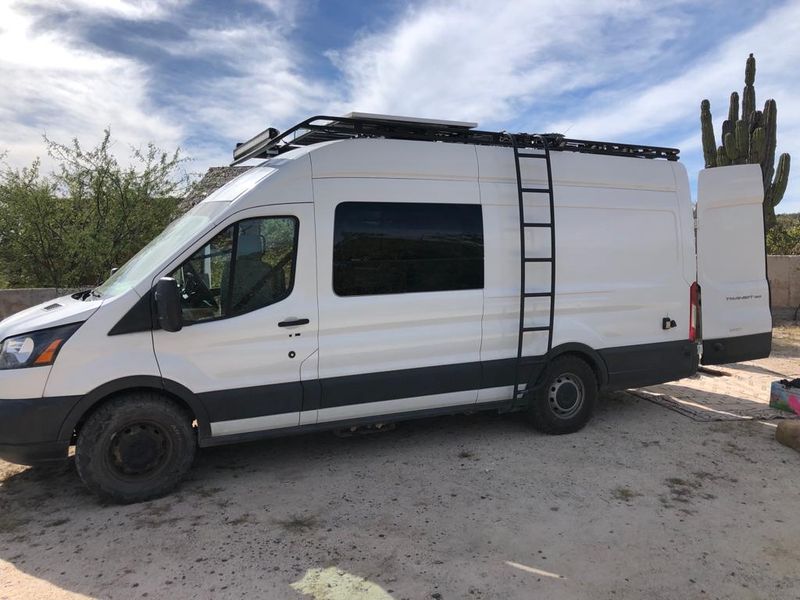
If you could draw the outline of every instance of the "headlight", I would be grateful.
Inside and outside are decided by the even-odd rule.
[[[79,327],[82,323],[77,323],[38,331],[8,338],[3,341],[0,350],[0,370],[52,365],[63,345]]]

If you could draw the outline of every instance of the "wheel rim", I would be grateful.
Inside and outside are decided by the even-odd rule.
[[[564,373],[552,379],[548,393],[548,400],[551,410],[555,416],[561,419],[567,419],[572,417],[580,411],[584,403],[585,393],[583,384],[580,378],[571,373]]]
[[[116,475],[123,479],[142,479],[150,477],[159,472],[169,461],[173,453],[173,445],[166,429],[160,424],[152,422],[135,422],[122,427],[112,436],[107,457],[109,465]]]

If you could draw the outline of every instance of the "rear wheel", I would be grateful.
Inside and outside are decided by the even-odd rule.
[[[91,415],[80,430],[76,444],[75,461],[79,475],[90,491],[119,503],[132,503],[159,497],[174,489],[190,468],[196,451],[196,437],[189,414],[172,401],[153,392],[135,392],[109,400]]]
[[[598,392],[597,379],[593,370],[585,361],[575,356],[556,357],[548,366],[541,385],[532,392],[527,413],[529,419],[535,428],[548,434],[563,434],[575,432],[584,427],[591,417]]]

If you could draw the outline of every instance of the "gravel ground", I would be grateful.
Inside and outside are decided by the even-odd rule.
[[[604,397],[591,424],[581,433],[556,438],[538,434],[516,417],[485,413],[408,422],[389,432],[343,439],[325,433],[201,451],[189,480],[172,497],[125,507],[99,504],[80,484],[71,463],[51,470],[17,467],[0,461],[0,598],[295,598],[336,599],[643,598],[800,598],[799,454],[774,442],[774,426],[755,422],[700,423],[622,392]]]

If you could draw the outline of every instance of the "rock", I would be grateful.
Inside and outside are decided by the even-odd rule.
[[[800,420],[784,420],[779,423],[776,430],[776,440],[782,444],[800,452]]]

